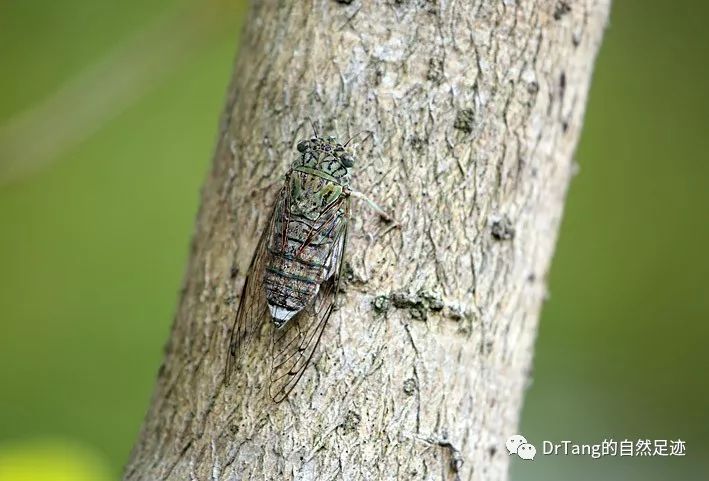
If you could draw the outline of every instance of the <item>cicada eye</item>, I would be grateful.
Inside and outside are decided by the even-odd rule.
[[[346,167],[351,167],[354,165],[355,159],[353,155],[349,153],[346,153],[342,155],[341,154],[340,159],[341,163]]]
[[[302,153],[306,151],[307,150],[309,146],[309,142],[306,140],[302,140],[304,141],[300,141],[297,145],[297,150]]]

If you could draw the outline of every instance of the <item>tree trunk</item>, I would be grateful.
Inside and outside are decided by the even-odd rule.
[[[503,443],[515,431],[532,360],[533,342],[567,187],[574,170],[573,153],[579,136],[593,63],[608,13],[607,0],[539,1],[325,0],[278,2],[254,1],[231,84],[212,169],[205,186],[182,297],[149,412],[125,472],[125,480],[261,480],[506,479],[509,458]],[[222,381],[231,330],[244,277],[273,202],[277,185],[296,154],[296,140],[311,136],[310,117],[325,134],[344,139],[363,129],[374,133],[359,144],[353,184],[393,214],[402,226],[394,230],[362,203],[354,200],[340,307],[331,317],[310,365],[287,401],[276,405],[268,396],[268,344],[253,342],[245,354],[256,368],[225,387]]]

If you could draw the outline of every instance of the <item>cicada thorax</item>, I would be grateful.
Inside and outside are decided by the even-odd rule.
[[[334,249],[342,230],[345,212],[343,186],[326,175],[319,175],[317,170],[302,171],[293,169],[287,176],[288,182],[283,190],[276,207],[274,228],[269,240],[270,255],[264,270],[264,284],[268,306],[274,326],[281,327],[313,301],[323,283],[332,276],[336,253]]]

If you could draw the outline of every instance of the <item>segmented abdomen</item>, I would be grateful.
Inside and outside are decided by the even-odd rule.
[[[270,255],[264,269],[264,282],[266,297],[274,324],[279,328],[310,303],[318,293],[321,284],[332,275],[333,257],[333,250],[344,213],[339,209],[334,209],[324,214],[317,220],[308,219],[303,216],[286,213],[286,198],[281,198],[278,203],[274,228],[269,240],[269,249]]]

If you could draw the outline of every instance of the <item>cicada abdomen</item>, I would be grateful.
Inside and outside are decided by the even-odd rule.
[[[332,137],[324,139],[316,135],[312,139],[299,142],[297,148],[300,154],[287,174],[285,184],[280,192],[266,229],[258,245],[245,280],[231,335],[225,377],[227,382],[246,346],[265,321],[271,321],[271,352],[270,395],[276,403],[282,401],[296,385],[313,355],[336,302],[349,221],[350,171],[355,157]]]

